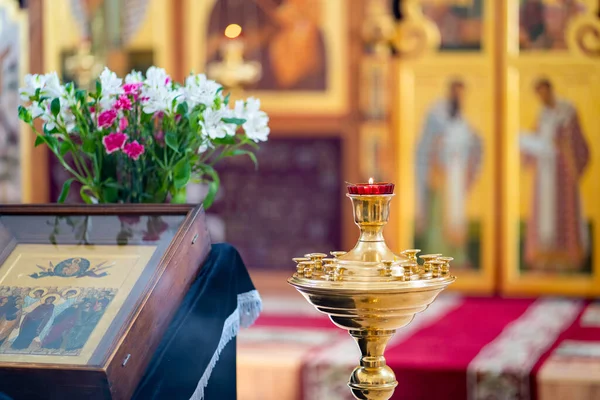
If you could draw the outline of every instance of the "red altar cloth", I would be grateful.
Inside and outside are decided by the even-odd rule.
[[[560,385],[555,372],[575,367],[589,371],[590,365],[600,371],[600,306],[582,300],[541,298],[536,299],[464,298],[454,295],[441,296],[427,311],[418,315],[412,323],[398,332],[386,351],[387,364],[395,371],[399,384],[392,399],[458,399],[490,400],[499,399],[557,400],[562,398],[555,389],[543,390],[545,384]],[[264,312],[255,325],[254,343],[259,340],[260,332],[270,332],[268,341],[274,352],[278,351],[277,334],[285,331],[286,345],[303,338],[298,369],[301,395],[288,398],[309,400],[352,399],[345,382],[358,360],[359,354],[356,345],[348,335],[337,328],[323,315],[312,313],[298,303],[294,306],[278,304],[276,312],[269,312],[269,299],[266,299]],[[318,332],[321,334],[318,345],[307,347],[307,337]],[[598,374],[589,381],[592,392],[597,393]],[[244,351],[244,334],[240,338],[240,352]],[[297,313],[300,306],[304,311]]]

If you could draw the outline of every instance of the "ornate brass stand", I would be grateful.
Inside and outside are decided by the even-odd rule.
[[[313,305],[321,312],[327,314],[336,326],[347,330],[356,341],[362,354],[360,363],[351,374],[349,385],[356,399],[382,400],[391,398],[397,384],[393,371],[386,364],[384,353],[387,343],[396,330],[410,323],[416,313],[424,311],[442,290],[456,279],[449,275],[449,262],[453,259],[436,254],[421,256],[425,263],[419,266],[416,255],[420,250],[405,250],[399,255],[394,254],[386,245],[382,232],[389,217],[389,204],[394,195],[348,195],[352,201],[355,223],[360,227],[360,238],[354,249],[348,252],[331,252],[333,259],[322,253],[312,253],[293,260],[297,263],[297,271],[288,281]]]

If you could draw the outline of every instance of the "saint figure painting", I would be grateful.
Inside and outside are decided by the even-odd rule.
[[[581,272],[589,258],[590,242],[588,226],[584,216],[579,186],[580,180],[588,165],[590,157],[589,147],[581,127],[577,110],[571,102],[557,97],[551,81],[542,78],[535,83],[535,90],[542,105],[535,132],[520,134],[520,145],[525,167],[534,169],[534,189],[526,226],[524,249],[525,268],[536,270],[549,270],[567,272]]]
[[[478,260],[469,254],[469,222],[466,208],[469,191],[480,170],[482,154],[482,144],[481,139],[463,114],[464,95],[466,90],[464,82],[455,79],[448,86],[448,97],[435,103],[426,114],[423,130],[416,149],[416,246],[423,249],[434,249],[455,258],[455,264],[463,268],[474,268]]]
[[[106,309],[116,294],[116,289],[96,288],[84,288],[68,287],[63,289],[51,288],[26,288],[25,292],[20,287],[0,287],[0,354],[17,354],[71,356],[78,356],[85,345],[104,314]],[[28,294],[23,300],[23,293]]]

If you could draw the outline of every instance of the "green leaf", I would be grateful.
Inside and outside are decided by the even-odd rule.
[[[230,100],[230,95],[232,94],[228,93],[225,97],[224,100],[224,104],[227,105],[229,104]]]
[[[233,136],[227,136],[224,138],[217,138],[213,140],[213,143],[219,145],[228,145],[235,144],[235,137]]]
[[[179,149],[176,134],[172,132],[167,132],[165,136],[165,142],[169,148],[170,148],[176,152],[179,153]]]
[[[103,202],[108,203],[113,203],[117,202],[118,198],[118,189],[107,185],[102,188],[102,196]]]
[[[89,154],[93,154],[95,152],[96,148],[96,143],[94,139],[90,138],[86,138],[83,142],[83,146],[82,147],[84,152]]]
[[[57,203],[61,203],[60,204],[64,203],[69,193],[72,184],[75,179],[71,178],[64,182],[62,189],[58,198]]]
[[[255,169],[258,169],[258,162],[256,156],[252,151],[248,150],[238,149],[236,149],[231,152],[231,156],[235,156],[246,155],[251,159],[255,166]]]
[[[86,98],[86,91],[80,89],[76,91],[76,96],[75,96],[78,102],[82,103],[80,104],[85,104]]]
[[[100,81],[98,79],[96,82],[96,94],[98,99],[102,91],[102,85]]]
[[[63,156],[71,149],[71,145],[70,142],[66,141],[61,141],[59,147],[59,152],[61,156]]]
[[[211,177],[211,181],[208,187],[208,192],[203,202],[203,206],[206,211],[214,202],[217,193],[220,185],[220,180],[217,172],[211,166],[207,165],[202,165],[202,168],[205,173]]]
[[[243,125],[246,121],[246,119],[236,118],[222,118],[222,121],[226,123],[238,125],[238,126]]]
[[[188,104],[185,102],[181,103],[177,106],[177,114],[186,115],[187,115],[188,111]]]
[[[199,127],[199,120],[201,112],[198,110],[191,113],[189,118],[190,128],[193,132],[197,132]]]
[[[216,94],[218,94],[224,90],[223,86],[221,86],[217,89]]]
[[[34,147],[36,147],[42,144],[46,143],[46,142],[45,138],[41,135],[37,135],[36,139],[35,140]]]
[[[191,173],[191,168],[190,164],[187,159],[183,158],[175,165],[174,170],[174,185],[176,189],[180,189],[187,185],[190,179]]]
[[[19,104],[18,111],[18,115],[19,119],[20,119],[26,123],[30,124],[32,120],[32,116],[30,112],[24,106],[20,105]]]
[[[61,106],[60,107],[60,102],[59,98],[56,98],[52,100],[51,105],[51,112],[54,117],[55,117],[59,114]]]
[[[85,185],[81,187],[80,192],[80,196],[85,203],[88,204],[92,204],[94,203],[92,200],[91,196],[87,193],[85,192],[90,192],[88,193],[92,194],[92,191],[90,187],[86,185]]]
[[[45,136],[45,140],[48,146],[55,152],[57,152],[58,148],[58,141],[55,137],[51,136]]]

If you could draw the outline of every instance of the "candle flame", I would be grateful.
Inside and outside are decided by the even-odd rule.
[[[240,36],[241,32],[242,32],[242,28],[240,25],[236,24],[231,24],[226,27],[225,32],[225,36],[230,39],[234,39]]]
[[[368,182],[371,186],[374,182],[374,180],[371,176],[368,181]]]

